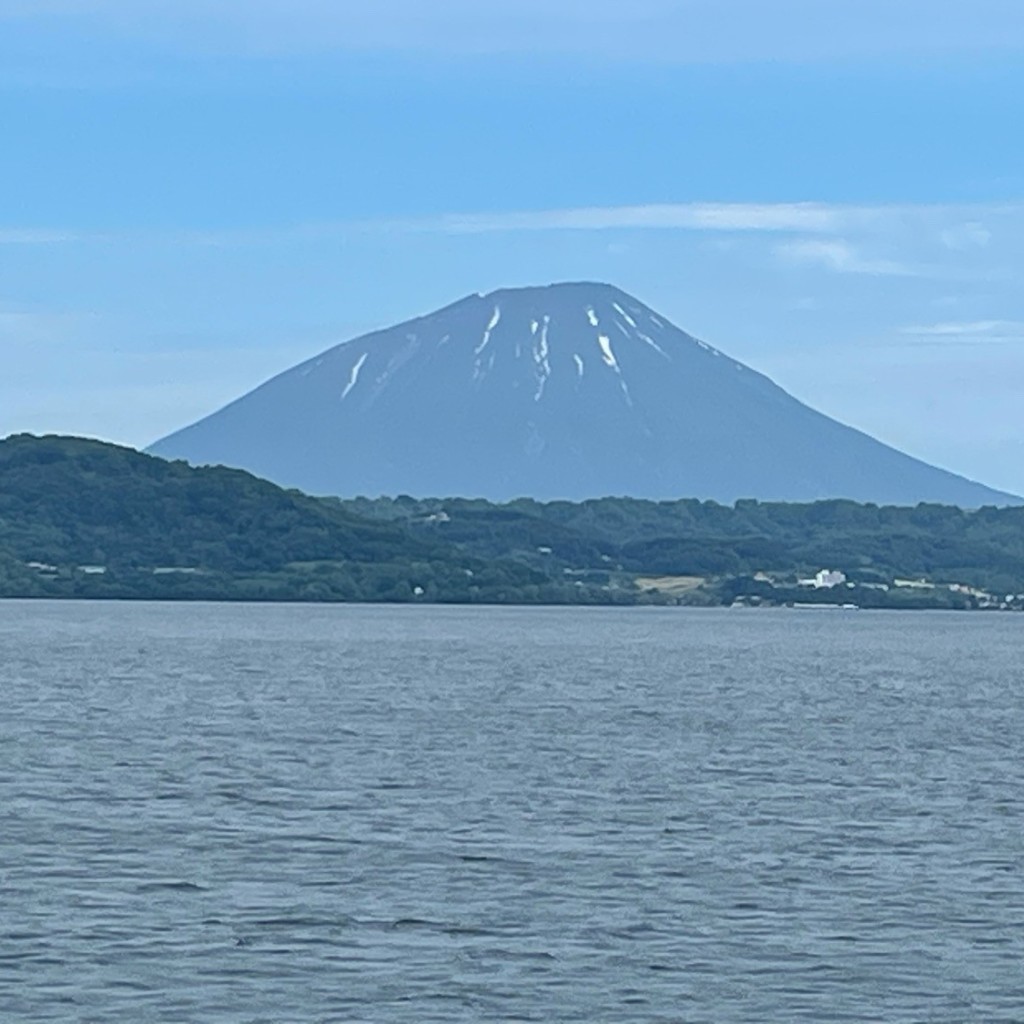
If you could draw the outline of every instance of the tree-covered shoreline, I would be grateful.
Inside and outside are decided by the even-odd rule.
[[[215,467],[194,468],[105,443],[74,438],[18,436],[0,442],[0,597],[251,601],[421,602],[523,604],[854,605],[873,608],[1024,608],[1024,508],[964,510],[948,506],[882,507],[838,500],[803,505],[742,501],[730,506],[692,500],[664,502],[609,497],[580,503],[520,500],[501,505],[473,499],[322,499],[286,490],[238,470]],[[842,573],[840,586],[813,586],[808,578],[826,568]]]

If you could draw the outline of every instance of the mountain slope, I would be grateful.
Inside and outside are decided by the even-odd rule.
[[[637,300],[609,285],[581,283],[473,295],[433,314],[344,343],[274,378],[215,414],[156,443],[150,451],[161,456],[242,467],[280,483],[323,494],[473,495],[502,500],[517,496],[577,499],[613,494],[653,498],[698,497],[730,502],[742,497],[797,502],[833,497],[894,504],[937,502],[967,506],[1014,502],[1014,498],[915,460],[799,403],[771,381],[673,326]]]

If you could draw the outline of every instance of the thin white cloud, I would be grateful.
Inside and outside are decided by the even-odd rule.
[[[771,204],[716,203],[651,204],[524,211],[454,213],[417,219],[299,224],[277,229],[248,228],[233,230],[176,230],[159,234],[160,241],[205,247],[272,242],[287,239],[310,239],[371,231],[454,234],[481,234],[511,232],[641,230],[678,230],[712,232],[761,232],[822,233],[839,230],[851,220],[873,215],[871,211],[810,202]],[[63,242],[101,242],[155,240],[157,235],[140,232],[107,233],[0,228],[0,244],[53,244]]]
[[[990,319],[971,321],[950,321],[924,325],[913,325],[900,329],[901,334],[919,337],[959,339],[964,338],[974,338],[988,340],[1004,340],[1008,338],[1024,338],[1024,322],[1004,319]]]
[[[1019,260],[1014,243],[1024,226],[1024,203],[974,204],[861,205],[812,202],[770,203],[692,203],[657,203],[536,210],[460,212],[404,220],[328,221],[273,227],[254,226],[231,229],[177,228],[166,230],[91,231],[45,228],[0,228],[0,245],[102,245],[107,247],[159,245],[182,249],[253,247],[295,243],[311,244],[378,234],[477,235],[525,233],[607,233],[622,244],[622,232],[700,233],[720,252],[741,245],[759,245],[757,237],[778,239],[767,255],[780,263],[846,274],[913,277],[928,276],[969,280],[1006,281],[1014,277]],[[967,261],[962,245],[949,245],[949,238],[974,238],[974,255]],[[989,244],[998,231],[1001,244]]]
[[[93,25],[130,40],[141,38],[159,48],[198,53],[282,54],[360,50],[465,53],[575,54],[607,58],[694,62],[773,59],[817,61],[853,56],[874,57],[899,53],[928,54],[985,50],[1006,52],[1024,49],[1024,27],[1019,0],[825,0],[633,0],[433,0],[169,0],[0,0],[0,18],[37,19],[49,29]]]
[[[856,246],[844,239],[836,238],[827,240],[805,239],[780,244],[776,249],[777,255],[785,261],[802,266],[817,266],[837,273],[882,276],[917,276],[921,273],[920,269],[900,261],[865,257]]]
[[[467,234],[524,231],[648,230],[819,232],[835,231],[840,225],[842,216],[841,208],[815,203],[760,204],[725,203],[690,203],[686,204],[655,204],[603,207],[585,207],[534,211],[452,214],[439,217],[391,223],[392,229]]]
[[[58,244],[76,240],[76,233],[68,231],[33,228],[26,229],[20,228],[0,228],[0,245],[43,245]]]
[[[809,201],[781,203],[657,203],[552,209],[454,213],[399,221],[372,221],[357,225],[310,225],[297,229],[310,234],[351,229],[468,234],[557,231],[670,230],[730,233],[783,233],[835,237],[825,242],[794,242],[789,255],[811,261],[830,263],[834,269],[865,273],[907,273],[909,269],[887,261],[867,261],[858,257],[847,237],[869,237],[919,236],[921,240],[951,251],[950,238],[972,238],[971,245],[984,246],[993,236],[990,224],[1024,216],[1024,203],[973,204],[903,204],[881,205],[835,204]]]
[[[946,248],[956,251],[974,248],[983,248],[989,245],[992,239],[992,231],[983,224],[976,221],[972,221],[943,229],[940,233],[940,240]]]

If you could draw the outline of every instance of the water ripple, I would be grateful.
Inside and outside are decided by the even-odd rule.
[[[817,616],[796,613],[159,605],[0,603],[0,1021],[262,1022],[605,1021],[765,1022],[769,1021],[1020,1022],[1024,1003],[1024,770],[1019,618],[948,614]]]

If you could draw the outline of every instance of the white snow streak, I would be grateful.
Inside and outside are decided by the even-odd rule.
[[[495,307],[492,318],[485,330],[482,341],[474,350],[475,354],[479,355],[489,343],[493,330],[498,324],[501,318],[501,312],[499,307]]]
[[[578,354],[574,354],[573,358],[576,364],[578,375],[580,377],[582,377],[584,373],[584,364],[582,358]]]
[[[539,344],[535,349],[535,361],[539,363],[545,363],[549,354],[548,337],[548,333],[550,318],[545,316],[542,330],[540,335]]]
[[[605,363],[614,370],[619,379],[619,383],[627,405],[632,408],[633,404],[631,396],[626,382],[622,377],[622,372],[611,346],[610,338],[606,335],[598,335],[598,342],[602,352],[602,357]]]
[[[355,386],[358,380],[360,372],[369,354],[364,352],[359,358],[350,371],[350,378],[341,395],[342,402]]]
[[[593,307],[588,307],[586,312],[591,326],[597,327],[599,324],[599,320],[597,316]]]
[[[598,342],[601,349],[604,362],[618,372],[619,368],[617,361],[611,346],[610,338],[606,335],[598,335]]]
[[[501,313],[500,308],[496,306],[491,319],[486,328],[481,343],[473,350],[476,357],[473,375],[474,380],[478,380],[484,376],[485,372],[482,367],[481,355],[491,339],[491,335],[501,318]],[[494,360],[494,354],[492,353],[488,369],[493,368]]]
[[[631,327],[636,328],[636,321],[618,304],[613,302],[613,307]]]
[[[539,340],[534,347],[533,354],[538,373],[538,388],[534,397],[534,401],[539,401],[543,394],[546,382],[551,372],[549,358],[548,332],[550,320],[550,316],[545,315],[541,326]]]
[[[652,338],[642,332],[638,331],[636,332],[642,340],[652,347],[667,359],[671,360],[668,355]]]

